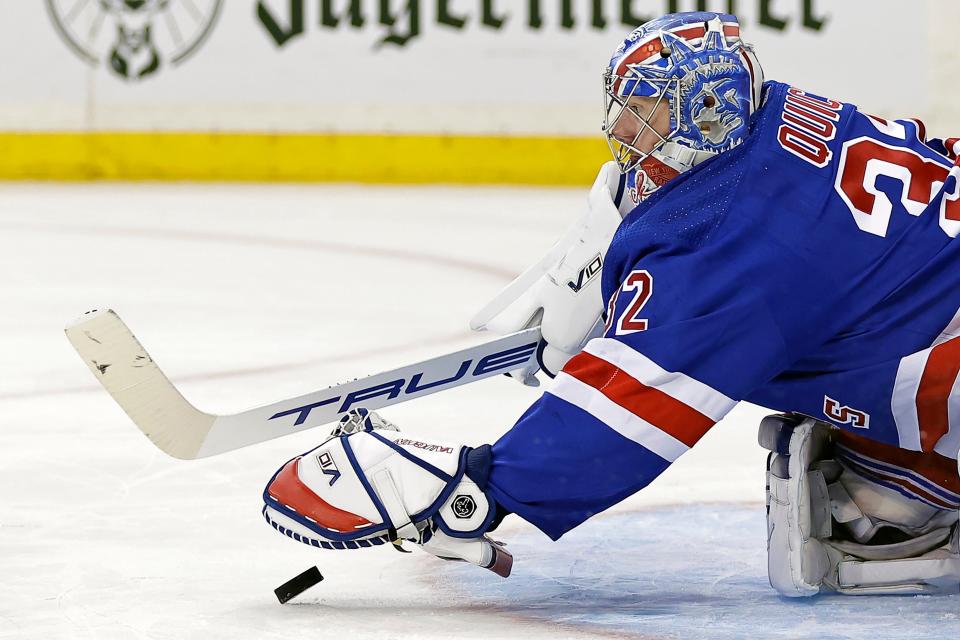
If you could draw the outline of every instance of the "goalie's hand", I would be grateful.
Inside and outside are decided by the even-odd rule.
[[[400,434],[394,425],[361,408],[344,417],[329,439],[316,448],[287,462],[272,478],[265,489],[263,515],[276,530],[300,542],[324,549],[355,549],[408,540],[442,559],[465,560],[507,578],[512,566],[512,557],[500,544],[483,535],[495,517],[496,505],[484,492],[489,461],[489,446],[475,448]]]
[[[504,335],[540,324],[543,343],[538,353],[537,363],[510,375],[531,386],[539,385],[534,375],[540,368],[553,378],[573,355],[580,352],[588,340],[602,334],[604,303],[601,293],[600,278],[602,263],[614,233],[621,221],[621,213],[614,201],[623,191],[623,177],[615,163],[609,162],[602,167],[589,195],[587,212],[553,247],[547,255],[517,278],[477,313],[471,321],[473,330],[491,330]]]

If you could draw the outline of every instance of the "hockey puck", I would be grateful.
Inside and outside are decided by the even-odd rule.
[[[274,592],[281,604],[285,604],[292,599],[323,580],[323,576],[315,565],[293,578],[274,590]]]

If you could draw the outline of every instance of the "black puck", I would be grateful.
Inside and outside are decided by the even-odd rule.
[[[323,576],[315,565],[293,578],[274,590],[279,601],[282,605],[323,580]]]

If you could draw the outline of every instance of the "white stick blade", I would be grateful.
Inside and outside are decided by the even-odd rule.
[[[65,329],[67,337],[94,375],[144,434],[159,448],[171,456],[182,459],[194,459],[210,430],[215,418],[196,409],[181,395],[154,362],[119,316],[111,310],[89,311]]]

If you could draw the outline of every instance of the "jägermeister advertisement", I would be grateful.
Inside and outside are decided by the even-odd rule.
[[[937,85],[925,79],[940,58],[930,31],[940,21],[935,3],[917,3],[905,14],[902,1],[886,0],[42,0],[4,3],[1,41],[9,63],[0,67],[4,90],[0,103],[0,125],[8,130],[167,129],[585,135],[596,133],[601,91],[600,73],[616,46],[634,26],[665,12],[696,10],[728,11],[739,15],[745,39],[754,43],[768,77],[790,82],[824,95],[838,95],[865,104],[878,113],[916,109],[937,98]],[[910,43],[908,55],[888,43]],[[891,78],[896,78],[897,91],[889,91]]]

